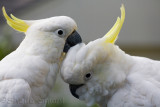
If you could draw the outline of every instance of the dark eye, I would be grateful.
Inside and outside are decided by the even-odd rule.
[[[92,76],[91,72],[87,73],[85,76],[85,80],[89,80]]]
[[[65,35],[65,33],[63,29],[58,29],[57,31],[56,29],[56,34],[60,37],[64,37]]]
[[[63,31],[62,30],[58,30],[58,34],[61,35],[63,35]]]

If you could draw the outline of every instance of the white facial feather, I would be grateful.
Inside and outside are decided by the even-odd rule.
[[[26,36],[19,47],[18,47],[17,51],[23,51],[23,53],[28,54],[35,55],[39,55],[50,62],[57,62],[59,59],[63,50],[66,39],[71,33],[77,29],[77,25],[73,19],[69,17],[65,16],[56,16],[58,17],[53,17],[45,19],[38,20],[32,21],[25,21],[29,23],[30,23],[30,27],[28,29],[26,33],[25,31]],[[61,36],[57,33],[59,29],[63,30],[64,34]]]
[[[52,17],[50,18],[32,21],[32,23],[27,32],[29,32],[31,30],[37,30],[45,32],[53,32],[58,29],[64,29],[67,36],[75,30],[77,29],[77,26],[75,22],[72,18],[65,16],[59,16],[55,17]]]
[[[99,64],[103,63],[106,60],[107,56],[107,51],[106,53],[107,45],[105,48],[102,44],[100,39],[98,39],[98,40],[90,42],[90,43],[86,45],[83,43],[77,45],[70,49],[62,65],[61,71],[62,77],[64,80],[65,81],[74,84],[80,84],[85,82],[84,79],[85,74],[95,69],[93,68],[96,68],[96,65]],[[78,78],[79,79],[74,79],[74,78]]]

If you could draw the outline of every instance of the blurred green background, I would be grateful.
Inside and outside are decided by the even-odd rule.
[[[126,10],[126,19],[123,27],[116,44],[123,50],[127,53],[132,55],[149,57],[153,59],[160,60],[160,26],[159,28],[160,23],[159,18],[160,20],[160,0],[0,0],[0,7],[5,6],[8,13],[13,13],[17,17],[23,19],[29,20],[33,20],[45,18],[54,16],[65,15],[72,17],[77,22],[78,26],[78,31],[82,36],[83,42],[87,43],[92,40],[102,37],[112,26],[115,22],[117,17],[120,16],[120,9],[121,3],[124,3]],[[25,36],[21,33],[15,31],[7,25],[2,15],[2,13],[0,10],[0,60],[8,54],[16,49]],[[68,85],[62,81],[60,77],[58,77],[57,81],[52,93],[49,97],[49,99],[55,100],[55,103],[48,103],[46,107],[86,107],[84,102],[78,100],[73,97],[69,92]],[[98,107],[95,104],[94,107]]]

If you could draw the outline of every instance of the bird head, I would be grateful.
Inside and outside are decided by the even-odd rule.
[[[77,30],[77,25],[75,21],[71,18],[66,16],[58,16],[44,19],[36,20],[22,20],[18,18],[11,14],[10,17],[8,16],[4,7],[2,8],[3,14],[9,26],[16,30],[17,31],[25,33],[26,37],[27,38],[31,38],[32,40],[45,40],[46,43],[44,44],[56,42],[56,44],[61,44],[56,46],[58,47],[59,46],[60,48],[63,47],[63,52],[67,53],[70,48],[71,47],[77,44],[82,42],[82,40],[80,36],[76,30]],[[34,42],[36,41],[32,41]]]
[[[108,95],[108,90],[105,89],[104,83],[106,79],[110,79],[112,78],[108,77],[112,75],[105,71],[108,70],[112,70],[108,67],[110,63],[109,57],[112,54],[110,50],[112,49],[114,44],[118,37],[118,35],[122,27],[125,17],[125,9],[123,5],[122,4],[121,11],[121,18],[118,17],[116,22],[109,32],[103,37],[96,40],[90,42],[86,45],[83,43],[77,45],[71,48],[68,53],[64,61],[63,62],[61,70],[61,76],[65,82],[67,82],[69,85],[70,90],[72,95],[77,98],[81,100],[85,100],[86,101],[88,105],[92,105],[95,102],[101,101],[105,98],[104,97]]]

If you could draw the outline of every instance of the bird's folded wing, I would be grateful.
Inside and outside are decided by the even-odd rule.
[[[24,80],[20,79],[7,79],[9,80],[4,80],[0,81],[0,107],[22,107],[26,104],[24,103],[28,103],[29,99],[30,99],[31,91],[29,84]]]

